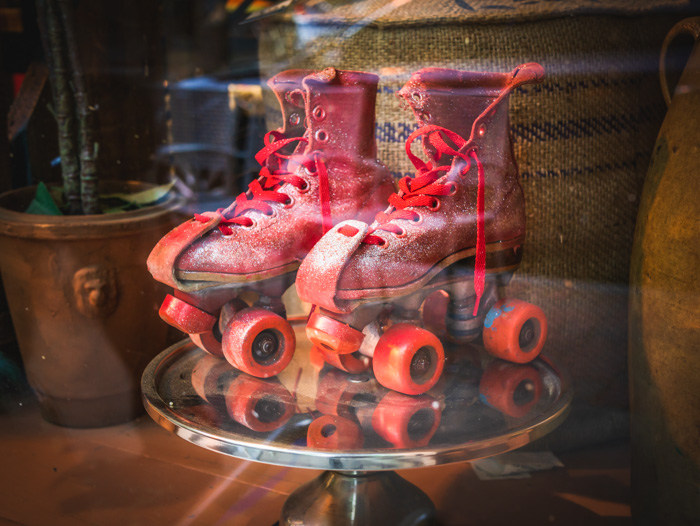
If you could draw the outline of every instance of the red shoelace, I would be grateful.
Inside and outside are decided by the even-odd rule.
[[[289,160],[292,156],[279,152],[293,142],[309,142],[305,137],[286,138],[278,131],[269,131],[264,138],[265,146],[255,155],[255,159],[262,166],[258,178],[250,183],[247,192],[241,193],[228,207],[215,210],[222,218],[218,226],[221,233],[225,235],[232,235],[234,225],[249,227],[253,225],[253,220],[245,214],[249,210],[255,210],[269,215],[274,211],[270,203],[288,204],[291,200],[288,195],[278,191],[285,182],[301,190],[305,189],[308,183],[301,177],[287,170]],[[319,153],[315,152],[307,156],[295,156],[300,165],[319,177],[319,195],[324,233],[332,227],[330,208],[330,193],[326,166]],[[194,217],[197,221],[207,222],[210,218],[196,213]]]
[[[443,154],[460,158],[467,163],[460,172],[464,177],[471,168],[472,158],[477,168],[478,185],[477,192],[477,234],[474,279],[474,284],[476,299],[473,315],[476,316],[485,285],[485,254],[484,211],[485,187],[483,166],[474,149],[468,149],[465,154],[461,151],[468,142],[460,136],[445,128],[434,125],[427,125],[416,130],[409,137],[406,143],[406,152],[417,171],[414,177],[405,177],[399,180],[399,192],[391,195],[389,201],[393,210],[376,214],[375,220],[379,225],[368,233],[362,242],[369,244],[383,245],[385,241],[374,232],[385,231],[400,235],[404,233],[403,229],[392,221],[398,219],[418,221],[420,216],[416,211],[407,208],[423,207],[436,208],[439,203],[439,198],[452,193],[454,182],[437,182],[452,167],[448,165],[433,165]],[[434,151],[432,161],[426,162],[412,153],[411,146],[416,139],[427,135],[427,141]],[[452,142],[455,147],[448,145],[445,138]]]

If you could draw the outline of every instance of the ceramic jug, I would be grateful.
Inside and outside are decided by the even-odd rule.
[[[687,525],[700,523],[700,43],[700,17],[687,19],[674,26],[663,44],[660,61],[662,89],[669,107],[658,137],[640,202],[631,262],[629,326],[629,361],[632,419],[632,511],[637,524]],[[666,56],[670,43],[684,32],[694,36],[695,46],[672,96],[666,78]]]

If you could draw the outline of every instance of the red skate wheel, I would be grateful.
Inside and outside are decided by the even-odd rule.
[[[515,418],[521,418],[527,415],[539,401],[543,387],[542,379],[536,368],[529,365],[514,364],[497,360],[489,365],[482,376],[479,386],[480,398],[490,406],[508,416]]]
[[[307,446],[314,449],[335,450],[352,450],[360,448],[364,442],[362,431],[358,424],[346,418],[332,415],[324,415],[311,422],[307,431]]]
[[[227,412],[232,419],[250,429],[259,432],[268,432],[277,429],[287,422],[295,412],[294,399],[287,389],[275,381],[264,380],[244,375],[240,375],[231,382],[225,394]]]
[[[296,343],[294,332],[290,325],[285,319],[274,313],[264,309],[252,307],[241,310],[232,317],[222,335],[222,344],[224,356],[230,363],[240,370],[260,378],[267,378],[278,374],[287,366],[293,357]]]
[[[430,396],[409,397],[395,392],[391,392],[383,397],[373,412],[372,421],[372,426],[375,432],[397,448],[403,449],[426,446],[440,425],[441,417],[441,412],[438,402]]]
[[[375,376],[379,383],[385,387],[409,395],[423,394],[433,387],[440,377],[444,366],[444,352],[442,344],[436,336],[429,331],[407,323],[400,323],[392,326],[382,335],[377,344],[373,357],[373,368]]]
[[[518,300],[511,299],[498,301],[487,314],[484,321],[483,338],[484,346],[490,353],[499,358],[516,363],[528,363],[537,357],[541,351],[547,336],[547,322],[543,311],[537,306]]]
[[[321,313],[317,308],[311,315],[307,323],[306,330],[307,335],[310,341],[328,353],[345,354],[349,354],[358,350],[362,343],[364,336],[362,332],[325,314]]]
[[[371,365],[371,359],[368,357],[358,353],[346,354],[338,354],[324,351],[323,349],[316,347],[323,355],[325,361],[334,367],[350,374],[358,374],[367,371]]]
[[[223,351],[221,342],[215,336],[211,330],[200,334],[190,334],[189,336],[192,342],[201,349],[216,357],[223,357]]]
[[[167,294],[159,310],[159,315],[164,321],[182,331],[189,334],[196,334],[210,331],[214,326],[217,320],[215,316],[172,295]]]

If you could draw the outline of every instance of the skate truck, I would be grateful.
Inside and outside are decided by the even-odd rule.
[[[404,394],[421,395],[433,387],[441,376],[445,361],[443,343],[427,326],[441,326],[437,310],[443,310],[445,334],[455,341],[470,341],[482,334],[484,347],[495,356],[512,362],[526,363],[538,356],[546,339],[547,323],[541,308],[518,300],[504,298],[503,290],[520,263],[525,232],[525,200],[519,180],[509,132],[508,97],[516,87],[539,81],[545,76],[542,66],[529,62],[508,73],[475,72],[429,67],[414,73],[398,95],[414,113],[419,128],[409,136],[405,151],[417,171],[414,176],[399,180],[399,191],[390,196],[386,210],[377,214],[372,224],[356,220],[342,221],[326,233],[309,252],[298,270],[296,284],[300,298],[315,305],[306,329],[309,338],[333,366],[355,373],[370,366],[381,386]],[[425,161],[410,148],[420,138]]]

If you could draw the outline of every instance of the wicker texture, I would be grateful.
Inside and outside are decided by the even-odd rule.
[[[321,68],[328,66],[369,71],[380,74],[376,130],[379,157],[396,176],[414,172],[404,152],[404,142],[415,126],[411,112],[401,106],[395,94],[417,68],[432,66],[485,71],[508,71],[518,64],[533,61],[544,65],[547,75],[543,84],[521,87],[510,97],[511,132],[527,203],[527,236],[523,262],[510,289],[512,295],[541,305],[550,322],[550,335],[544,353],[558,359],[573,375],[579,401],[623,407],[627,404],[626,345],[629,259],[639,197],[653,144],[665,111],[657,77],[658,51],[664,35],[677,17],[656,15],[620,17],[603,15],[551,18],[492,24],[488,13],[467,12],[461,25],[452,23],[438,11],[438,20],[412,20],[409,28],[404,24],[367,25],[329,24],[330,15],[300,25],[287,18],[268,19],[263,29],[260,46],[262,74],[268,77],[287,67]],[[362,5],[377,3],[368,1],[338,8],[361,12]],[[617,8],[626,4],[630,15],[636,10],[631,2],[607,2]],[[437,1],[429,4],[439,6],[461,2]],[[399,8],[386,16],[404,16]],[[594,2],[576,2],[590,7]],[[662,2],[657,7],[679,2]]]

